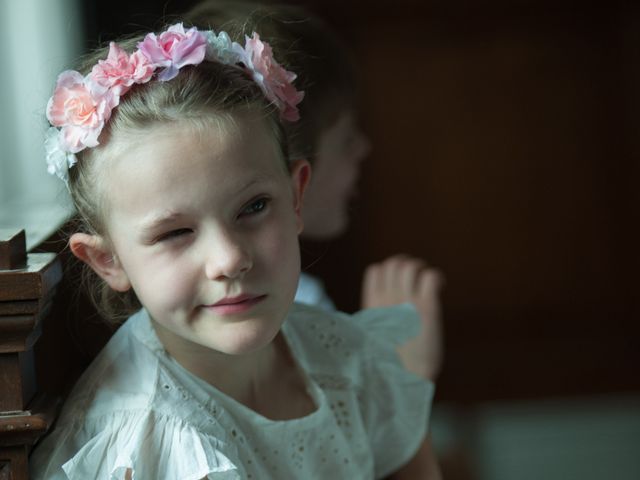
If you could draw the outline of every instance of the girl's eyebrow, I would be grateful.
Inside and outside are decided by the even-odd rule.
[[[140,230],[143,234],[154,231],[166,224],[170,223],[182,217],[181,213],[173,212],[165,212],[167,213],[149,215],[149,217],[144,219],[141,223]]]
[[[277,181],[274,176],[270,175],[261,174],[252,179],[248,182],[235,190],[235,195],[240,195],[242,194],[256,185],[263,186],[270,186],[274,185]]]

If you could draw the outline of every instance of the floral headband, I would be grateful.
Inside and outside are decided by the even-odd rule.
[[[238,66],[247,72],[259,86],[268,100],[278,108],[282,119],[293,122],[299,120],[298,105],[305,93],[297,90],[292,83],[296,77],[294,73],[286,70],[275,61],[270,44],[261,41],[258,34],[254,32],[251,38],[245,35],[245,46],[232,42],[226,32],[200,31],[194,27],[185,32],[182,23],[177,23],[158,35],[149,32],[138,45],[138,49],[130,55],[115,43],[111,41],[107,60],[100,60],[84,78],[78,71],[66,70],[59,75],[54,93],[47,105],[46,116],[52,126],[46,133],[45,144],[48,173],[56,175],[67,183],[69,170],[77,161],[75,153],[99,145],[98,137],[122,96],[134,85],[149,82],[155,73],[157,81],[168,81],[176,77],[181,67],[189,65],[198,65],[205,60]]]

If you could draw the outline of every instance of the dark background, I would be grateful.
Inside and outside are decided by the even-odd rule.
[[[446,362],[438,385],[436,402],[468,404],[500,399],[528,399],[640,391],[640,343],[638,279],[639,136],[638,127],[640,64],[640,7],[631,2],[500,1],[439,1],[397,0],[393,2],[321,1],[302,3],[326,18],[353,48],[361,77],[364,127],[375,145],[360,183],[360,195],[353,207],[351,229],[343,238],[326,244],[305,245],[305,269],[324,277],[329,291],[339,307],[350,312],[358,308],[360,279],[365,265],[401,251],[425,258],[444,272],[447,281],[443,296],[446,336]],[[97,1],[85,6],[88,48],[121,34],[160,26],[160,16],[178,14],[193,5],[194,1],[112,1]]]

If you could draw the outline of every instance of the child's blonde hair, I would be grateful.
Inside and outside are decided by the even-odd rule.
[[[152,81],[135,85],[122,97],[100,135],[100,143],[105,147],[113,139],[124,134],[142,130],[154,125],[185,121],[200,125],[211,120],[220,123],[233,119],[235,115],[246,112],[261,116],[274,137],[287,166],[289,159],[286,137],[279,116],[278,109],[269,102],[255,81],[242,70],[234,66],[205,61],[197,65],[182,68],[176,77],[169,81]],[[101,171],[100,166],[105,159],[105,148],[97,147],[86,149],[76,154],[78,162],[69,172],[68,185],[73,203],[78,213],[76,230],[104,237],[108,242],[108,233],[105,226],[105,217],[108,203],[100,186]],[[123,293],[114,291],[96,274],[85,265],[83,280],[98,311],[105,319],[113,322],[123,320],[139,309],[141,305],[132,289]],[[85,75],[97,61],[107,56],[107,48],[101,48],[86,58],[79,70]],[[130,51],[143,37],[118,42],[120,46]]]

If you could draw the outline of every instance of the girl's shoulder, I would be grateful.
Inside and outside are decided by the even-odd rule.
[[[148,315],[142,310],[128,319],[115,333],[81,376],[66,400],[59,424],[87,416],[98,416],[114,410],[146,408],[152,400],[156,389],[163,349],[156,339],[155,343]]]
[[[418,333],[420,326],[420,319],[414,307],[410,304],[404,304],[391,307],[362,310],[354,314],[349,314],[337,311],[331,312],[324,309],[308,305],[294,304],[283,328],[286,337],[295,356],[305,369],[312,374],[333,373],[339,372],[352,379],[360,377],[364,367],[372,361],[378,364],[380,360],[397,363],[396,347]]]
[[[360,345],[373,342],[386,346],[395,346],[403,343],[418,333],[420,326],[420,320],[418,312],[412,304],[406,303],[388,307],[365,309],[352,314],[339,311],[329,311],[321,307],[307,304],[295,303],[291,309],[284,328],[295,331],[296,335],[303,335],[310,338],[315,336],[318,340],[326,342],[326,335],[336,335],[348,342]]]
[[[234,480],[243,478],[235,445],[222,428],[207,428],[190,422],[188,407],[185,403],[183,411],[176,410],[172,414],[152,406],[145,409],[124,408],[86,418],[82,424],[70,425],[55,430],[42,444],[37,446],[30,459],[31,479],[78,479],[101,478],[120,479],[129,478],[128,473],[138,478],[205,478],[210,472],[225,473],[225,479]]]
[[[61,416],[55,428],[34,451],[30,462],[34,478],[126,478],[125,473],[129,469],[142,478],[201,478],[214,471],[228,472],[228,479],[239,478],[236,463],[227,456],[235,448],[218,421],[216,408],[196,400],[190,388],[182,381],[180,368],[172,368],[172,362],[153,333],[147,313],[142,310],[124,323],[79,380],[65,403]]]

